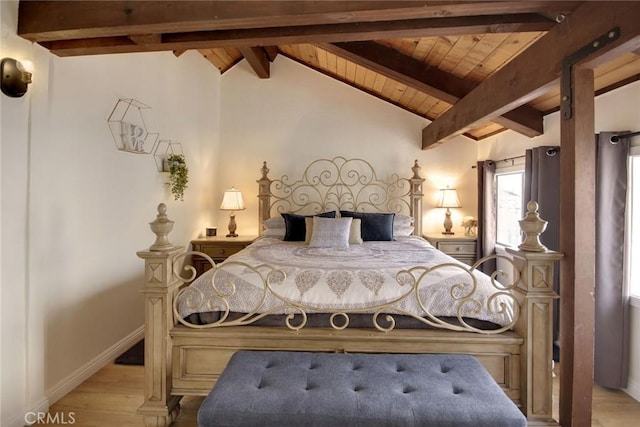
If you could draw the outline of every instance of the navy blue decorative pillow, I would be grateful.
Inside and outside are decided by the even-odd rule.
[[[393,240],[393,226],[395,213],[365,213],[349,211],[340,211],[341,217],[346,217],[361,218],[361,233],[363,241],[389,241]]]
[[[336,211],[331,211],[313,215],[306,216],[302,215],[287,213],[282,213],[281,215],[284,219],[286,232],[283,241],[305,241],[306,232],[305,217],[311,217],[315,216],[329,218],[336,218]]]

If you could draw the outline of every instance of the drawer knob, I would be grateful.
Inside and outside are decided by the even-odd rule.
[[[220,250],[220,254],[223,255],[224,255],[226,251],[224,250],[226,249],[222,248]]]
[[[462,250],[462,247],[461,246],[457,246],[456,248],[456,252],[457,250],[458,252]]]

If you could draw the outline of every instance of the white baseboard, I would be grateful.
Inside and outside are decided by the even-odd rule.
[[[25,418],[34,419],[36,414],[48,412],[50,406],[70,392],[83,382],[116,358],[144,337],[144,325],[140,327],[89,362],[75,371],[70,375],[46,391],[45,396],[38,401],[31,404],[30,409],[26,410],[24,414],[18,414],[11,418],[4,427],[23,427],[29,425]],[[28,418],[26,414],[30,414]]]
[[[144,325],[140,327],[89,362],[75,371],[70,375],[46,391],[46,397],[50,405],[51,405],[67,394],[120,355],[144,337]]]
[[[640,402],[640,382],[634,379],[630,378],[628,380],[628,385],[626,389],[624,389],[625,392],[634,399],[639,402]]]

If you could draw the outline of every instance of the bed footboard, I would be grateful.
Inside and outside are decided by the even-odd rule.
[[[440,354],[447,353],[468,354],[477,357],[509,397],[520,406],[521,401],[520,390],[520,353],[523,341],[515,332],[486,336],[472,333],[437,330],[420,330],[398,329],[385,333],[369,329],[348,329],[336,331],[330,328],[306,328],[296,332],[283,327],[240,326],[200,330],[196,330],[183,326],[178,326],[171,332],[173,343],[173,369],[172,378],[173,390],[176,394],[189,395],[207,395],[233,354],[240,350],[261,350],[356,353]]]
[[[234,351],[262,349],[301,351],[399,353],[451,353],[470,354],[478,357],[509,397],[517,403],[530,421],[538,425],[556,425],[552,418],[552,302],[558,296],[552,291],[553,263],[562,257],[557,252],[535,253],[509,250],[521,272],[519,287],[524,292],[521,297],[521,314],[513,332],[491,335],[435,330],[395,330],[385,333],[375,330],[341,330],[311,328],[293,332],[285,327],[263,327],[243,326],[198,330],[175,324],[171,302],[181,282],[172,280],[174,258],[182,255],[182,248],[165,252],[142,251],[137,254],[145,260],[145,308],[146,312],[145,351],[145,400],[138,412],[144,416],[146,426],[167,426],[177,416],[181,395],[207,395]]]

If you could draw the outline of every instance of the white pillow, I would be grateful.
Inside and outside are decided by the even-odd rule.
[[[284,218],[281,215],[276,217],[272,217],[262,222],[264,227],[263,236],[268,237],[277,238],[283,240],[286,233],[286,227]]]
[[[357,218],[353,218],[351,224],[349,235],[349,244],[363,244],[363,240],[361,236],[361,219]],[[313,232],[313,217],[306,217],[305,220],[306,231],[305,240],[305,245],[309,245],[310,243]]]
[[[265,230],[264,229],[263,235],[264,237],[268,237],[277,238],[283,240],[286,233],[286,229],[284,228],[269,228]]]
[[[350,229],[349,240],[349,244],[363,244],[363,240],[361,236],[361,218],[352,218],[352,221]]]
[[[284,229],[286,228],[285,221],[283,217],[279,215],[280,216],[274,217],[272,217],[262,222],[263,226],[267,229]]]
[[[414,219],[412,216],[401,214],[396,214],[394,218],[393,227],[393,237],[404,237],[412,235],[414,230],[413,223],[414,225]]]
[[[414,222],[414,218],[412,216],[401,214],[397,214],[397,212],[394,218],[394,227],[397,226],[401,227],[406,226],[413,226]]]
[[[412,226],[394,226],[393,229],[393,233],[394,237],[405,237],[410,236],[412,235],[414,231],[414,227]]]
[[[309,247],[322,247],[345,248],[349,248],[349,238],[352,218],[333,218],[313,217],[313,229]]]

